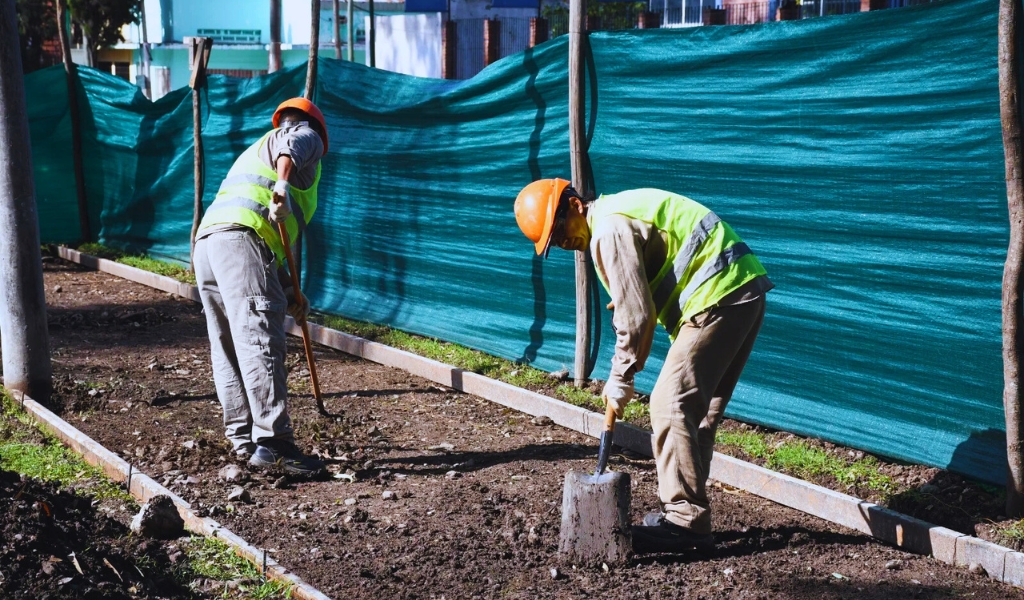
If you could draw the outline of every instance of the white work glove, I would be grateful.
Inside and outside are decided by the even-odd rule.
[[[634,386],[633,382],[624,382],[612,376],[606,383],[602,392],[602,399],[607,407],[613,407],[617,419],[622,419],[624,415],[624,410],[629,401],[634,397]]]
[[[274,186],[272,201],[270,207],[270,219],[276,223],[283,222],[291,213],[288,200],[289,183],[285,180],[278,180]]]
[[[291,316],[298,322],[304,321],[307,317],[310,310],[310,306],[308,300],[304,294],[295,294],[295,287],[289,286],[284,290],[288,304],[286,311]]]

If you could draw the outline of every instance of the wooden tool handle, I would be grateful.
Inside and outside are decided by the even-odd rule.
[[[314,395],[318,410],[322,415],[329,416],[323,403],[313,351],[308,329],[308,324],[304,316],[295,320],[299,323],[302,333],[302,337]],[[304,304],[302,293],[299,285],[298,274],[290,245],[289,235],[283,222],[278,222],[277,225],[279,234],[283,243],[286,259],[291,276],[296,299],[300,304]]]
[[[610,432],[613,431],[616,420],[616,414],[614,409],[609,403],[606,409],[604,428],[604,431]]]

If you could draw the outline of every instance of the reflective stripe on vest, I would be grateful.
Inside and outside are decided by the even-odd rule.
[[[587,218],[593,232],[596,221],[616,214],[648,223],[666,236],[666,260],[656,274],[646,274],[659,320],[673,339],[682,322],[713,307],[725,296],[749,281],[767,273],[757,258],[733,230],[714,213],[700,204],[686,197],[655,189],[639,189],[601,197],[589,209]],[[607,289],[607,282],[599,271],[598,276]]]
[[[270,206],[278,174],[268,167],[259,157],[259,150],[272,132],[268,132],[238,157],[221,185],[216,197],[206,212],[200,225],[200,230],[219,224],[236,224],[252,228],[267,244],[274,253],[279,263],[284,264],[284,247],[276,225],[270,219]],[[304,190],[289,185],[288,202],[292,213],[283,222],[291,240],[295,240],[299,233],[303,232],[316,209],[317,201],[316,189],[321,175],[321,167],[318,162],[314,180],[311,186]]]

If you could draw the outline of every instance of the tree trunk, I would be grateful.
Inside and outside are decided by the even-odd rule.
[[[589,196],[591,190],[587,189],[588,183],[585,117],[585,66],[586,22],[587,11],[586,0],[570,0],[569,37],[569,136],[571,160],[572,185],[582,195]],[[590,309],[589,294],[591,283],[591,259],[589,249],[576,252],[575,270],[576,276],[576,340],[574,366],[574,383],[578,388],[584,384],[588,375],[587,365],[590,343]]]
[[[369,59],[369,67],[375,67],[375,15],[374,0],[369,0],[368,4],[369,20],[368,42],[368,46],[367,50]]]
[[[65,67],[72,141],[73,165],[75,179],[81,239],[86,242],[93,241],[90,224],[87,197],[85,188],[80,123],[80,115],[77,92],[77,67],[71,59],[70,44],[65,0],[56,1],[58,27],[63,63]]]
[[[48,402],[52,389],[52,376],[37,211],[35,196],[29,132],[26,109],[16,9],[14,0],[2,0],[0,4],[0,232],[0,337],[4,387],[24,393],[41,402]]]
[[[340,30],[339,0],[332,0],[333,20],[333,33],[335,52],[335,58],[341,61],[342,57]]]
[[[1000,100],[1009,216],[1010,238],[1004,270],[1002,292],[1004,388],[1003,399],[1006,425],[1008,466],[1007,499],[1007,516],[1020,517],[1024,512],[1024,450],[1021,439],[1022,431],[1020,352],[1021,343],[1020,322],[1022,310],[1021,273],[1024,260],[1024,215],[1021,210],[1024,197],[1024,181],[1022,177],[1020,90],[1020,62],[1018,57],[1019,23],[1021,16],[1021,0],[1000,0],[999,17],[999,49],[998,53]]]
[[[281,46],[281,0],[270,0],[270,51],[268,68],[268,72],[272,73],[278,70],[282,67]]]
[[[347,23],[347,58],[349,62],[354,61],[355,30],[354,27],[354,0],[348,0],[347,3],[346,15]]]
[[[306,85],[304,95],[305,98],[312,101],[317,81],[320,17],[320,0],[312,0],[312,8],[310,43],[307,70]]]

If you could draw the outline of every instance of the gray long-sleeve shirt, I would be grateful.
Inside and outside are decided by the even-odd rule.
[[[632,382],[635,374],[642,370],[650,352],[657,325],[657,312],[649,286],[649,280],[658,274],[667,257],[666,234],[651,224],[614,213],[593,224],[590,247],[595,265],[607,284],[614,308],[612,321],[616,334],[616,342],[609,380],[625,383]],[[723,298],[718,305],[727,306],[753,300],[775,287],[767,276],[759,276]]]

